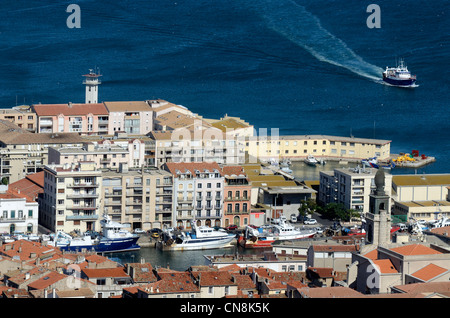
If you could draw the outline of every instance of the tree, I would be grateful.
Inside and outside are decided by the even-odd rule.
[[[308,214],[311,214],[315,212],[318,208],[318,206],[315,200],[311,199],[306,199],[308,200],[301,200],[299,209],[298,209],[300,216],[304,217]]]

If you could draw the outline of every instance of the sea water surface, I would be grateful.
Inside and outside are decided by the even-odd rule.
[[[366,21],[370,14],[366,10],[371,1],[261,0],[239,0],[231,1],[199,0],[169,1],[164,0],[102,1],[84,0],[76,1],[80,8],[80,28],[68,28],[66,22],[71,12],[65,12],[69,3],[50,1],[15,1],[5,0],[0,11],[0,107],[10,107],[18,104],[84,102],[82,75],[97,66],[103,75],[99,93],[99,101],[163,99],[183,105],[207,118],[218,118],[226,114],[243,118],[258,128],[280,128],[280,134],[326,134],[391,140],[392,153],[410,152],[414,149],[437,158],[437,162],[420,170],[429,173],[448,172],[450,150],[447,131],[449,127],[449,84],[446,73],[450,65],[450,4],[447,0],[425,1],[376,1],[380,8],[381,28],[368,28]],[[417,75],[419,88],[403,89],[380,84],[381,72],[385,67],[394,65],[398,58],[403,58],[412,72]]]
[[[83,76],[89,69],[98,67],[103,75],[99,93],[99,101],[140,100],[159,98],[182,105],[207,118],[219,118],[226,114],[240,117],[259,128],[278,128],[281,134],[323,134],[392,140],[391,153],[418,151],[437,158],[437,162],[416,170],[394,169],[392,173],[448,173],[450,152],[448,133],[450,126],[448,69],[450,65],[450,2],[446,0],[424,1],[376,0],[380,8],[381,28],[368,28],[366,21],[370,14],[365,10],[373,1],[349,0],[239,0],[229,1],[207,0],[137,0],[105,1],[83,0],[65,2],[45,0],[2,0],[0,14],[0,107],[8,108],[19,104],[84,102]],[[417,75],[419,87],[412,89],[392,87],[380,84],[381,72],[387,66],[393,66],[398,58],[403,58],[412,72]],[[65,11],[72,2],[80,7],[80,28],[69,28],[66,23],[71,13]],[[306,179],[311,170],[303,170]]]

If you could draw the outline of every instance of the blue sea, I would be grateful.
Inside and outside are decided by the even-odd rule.
[[[0,107],[8,108],[19,104],[84,102],[83,74],[92,68],[99,68],[103,75],[99,93],[99,101],[136,100],[159,98],[183,105],[207,118],[218,118],[226,114],[243,118],[258,128],[278,128],[281,134],[327,134],[392,140],[391,153],[410,152],[415,149],[424,154],[436,157],[436,162],[417,171],[393,169],[402,173],[450,173],[450,142],[449,80],[446,75],[450,67],[450,4],[448,0],[418,1],[354,0],[325,1],[315,0],[244,0],[223,1],[211,0],[139,0],[105,1],[83,0],[60,1],[2,0],[0,15]],[[381,73],[386,66],[393,66],[399,58],[403,58],[412,72],[417,75],[419,87],[407,89],[387,86],[380,83]],[[380,28],[368,28],[366,21],[371,13],[365,11],[372,2],[380,7]],[[73,12],[65,12],[71,3],[79,6],[80,28],[68,28],[67,21]]]

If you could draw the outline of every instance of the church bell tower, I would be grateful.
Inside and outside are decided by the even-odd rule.
[[[375,181],[376,189],[373,194],[370,195],[369,202],[369,213],[367,213],[366,222],[366,240],[368,244],[372,244],[382,246],[390,243],[391,216],[389,212],[390,197],[386,193],[384,189],[385,185],[385,176],[384,171],[381,167],[377,172],[375,176]]]

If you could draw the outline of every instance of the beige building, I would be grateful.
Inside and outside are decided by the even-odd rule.
[[[112,170],[102,170],[102,195],[103,199],[99,210],[111,216],[112,220],[125,224],[129,224],[131,229],[140,228],[146,230],[155,228],[172,227],[172,216],[173,186],[172,175],[165,171],[152,167],[143,169],[122,169],[118,171]]]
[[[20,128],[27,130],[31,132],[35,132],[36,128],[36,113],[32,112],[31,106],[26,105],[16,106],[9,109],[0,109],[0,120],[6,120],[11,122],[15,124]]]
[[[44,166],[44,195],[41,201],[39,223],[54,232],[61,231],[68,233],[75,230],[82,232],[90,230],[100,231],[100,221],[102,217],[100,214],[100,203],[103,191],[102,188],[102,172],[96,168],[94,162],[79,162],[78,164],[52,165],[48,165]]]
[[[448,200],[448,188],[450,185],[450,174],[424,174],[420,175],[397,175],[393,176],[392,180],[393,198],[395,202],[392,213],[393,215],[400,216],[406,221],[412,218],[418,220],[423,220],[428,221],[435,220],[441,217],[450,217],[450,203]]]
[[[101,231],[100,222],[104,213],[109,215],[113,221],[128,225],[130,231],[137,228],[146,230],[154,228],[161,228],[165,225],[172,226],[172,177],[170,173],[153,167],[146,169],[130,169],[124,164],[117,170],[107,169],[98,169],[94,162],[81,161],[75,164],[53,165],[45,166],[44,189],[44,196],[40,203],[40,222],[52,231],[62,231],[68,233],[75,230],[82,232],[90,230]]]
[[[153,130],[153,109],[147,101],[116,101],[112,102],[103,102],[109,114],[108,134],[111,135],[118,131],[123,131],[130,135],[144,135]]]
[[[66,133],[44,134],[32,133],[24,129],[19,128],[16,125],[4,120],[0,120],[0,179],[6,178],[9,183],[17,181],[25,177],[26,175],[38,172],[44,165],[48,164],[48,147],[60,147],[64,146],[75,147],[79,147],[83,144],[83,140],[78,133]]]
[[[375,188],[375,184],[374,179],[375,175],[378,170],[373,168],[350,168],[346,169],[335,169],[331,172],[323,171],[320,172],[320,184],[318,198],[319,203],[325,205],[329,203],[342,203],[348,209],[352,209],[361,212],[369,212],[369,196]],[[385,186],[386,194],[390,196],[392,187],[392,175],[386,173]],[[386,210],[390,213],[391,209],[391,205],[390,203]]]
[[[390,140],[385,140],[319,135],[298,135],[286,136],[272,135],[271,133],[267,136],[256,136],[249,138],[246,144],[246,151],[251,158],[255,158],[263,160],[288,158],[294,160],[300,160],[306,158],[309,154],[324,160],[330,159],[337,160],[360,160],[372,157],[376,157],[380,160],[389,160],[390,156]]]

